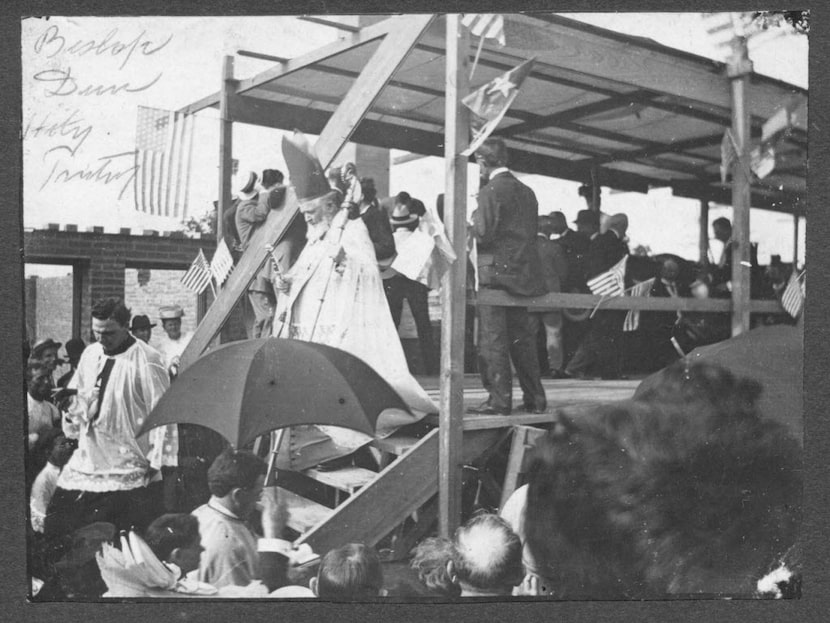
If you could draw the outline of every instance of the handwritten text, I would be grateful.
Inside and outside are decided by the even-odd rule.
[[[124,42],[117,38],[119,33],[118,27],[111,30],[100,41],[95,39],[78,39],[70,43],[61,33],[58,25],[51,25],[35,40],[34,51],[38,54],[44,54],[48,59],[63,54],[81,57],[90,53],[99,56],[108,54],[121,59],[121,64],[119,69],[123,69],[136,51],[141,55],[148,56],[155,54],[167,46],[173,38],[172,34],[163,42],[157,45],[149,38],[144,30],[130,41]]]

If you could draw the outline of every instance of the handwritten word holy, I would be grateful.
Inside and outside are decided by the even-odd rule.
[[[61,54],[79,57],[91,54],[98,56],[106,55],[122,59],[119,69],[123,69],[135,53],[145,56],[150,56],[164,49],[173,38],[172,33],[164,42],[156,44],[149,38],[144,30],[132,39],[125,42],[119,38],[119,28],[113,28],[101,40],[78,38],[70,41],[62,34],[58,25],[51,25],[34,41],[34,53],[45,55],[49,59]]]

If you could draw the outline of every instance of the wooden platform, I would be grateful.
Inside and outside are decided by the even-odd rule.
[[[594,404],[600,402],[612,402],[631,398],[641,379],[611,381],[597,380],[560,380],[542,379],[548,403],[547,414],[529,414],[517,409],[510,416],[490,416],[465,413],[464,420],[464,430],[471,430],[518,425],[533,425],[551,421],[556,408],[569,406]],[[482,386],[478,375],[469,374],[464,377],[464,402],[465,410],[477,406],[487,399],[488,395]],[[418,381],[437,404],[439,396],[439,377],[417,377]],[[519,407],[522,403],[521,390],[514,380],[513,404]],[[438,416],[428,416],[427,421],[437,425]]]

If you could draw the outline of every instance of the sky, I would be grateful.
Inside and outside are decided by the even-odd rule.
[[[174,110],[219,90],[222,57],[241,48],[282,57],[296,57],[338,38],[337,30],[288,17],[76,17],[26,18],[22,24],[24,199],[23,212],[24,228],[42,228],[49,223],[76,224],[81,229],[95,225],[116,233],[120,228],[170,230],[181,228],[180,220],[149,215],[135,210],[132,180],[138,105]],[[603,211],[628,213],[632,246],[643,244],[656,253],[670,251],[696,259],[698,202],[670,197],[660,189],[646,195],[603,190]],[[706,33],[707,23],[697,14],[572,14],[563,15],[719,60],[727,54]],[[209,109],[197,115],[190,199],[192,215],[199,216],[211,208],[218,182],[218,112]],[[767,36],[749,50],[756,71],[807,87],[807,36]],[[240,160],[240,170],[284,167],[279,147],[280,131],[234,123],[234,156]],[[792,217],[753,210],[751,239],[760,241],[760,260],[778,252],[786,262],[792,257]],[[577,183],[536,176],[522,176],[538,195],[542,213],[561,209],[571,220],[584,205],[577,195]],[[443,161],[437,158],[425,158],[390,167],[391,192],[428,186],[439,189],[443,184]],[[235,56],[235,77],[246,78],[272,66],[270,62]],[[711,219],[731,211],[714,206]],[[471,187],[475,187],[476,169],[470,166]],[[426,204],[434,203],[434,197],[424,197]]]

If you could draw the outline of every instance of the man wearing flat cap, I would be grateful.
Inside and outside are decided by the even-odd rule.
[[[602,379],[621,379],[621,354],[622,330],[626,312],[622,310],[599,310],[591,321],[591,327],[566,369],[566,375],[579,378],[596,371]],[[605,232],[596,236],[591,242],[586,260],[586,270],[588,279],[595,277],[615,266],[624,256],[628,255],[627,237],[628,219],[626,214],[613,214],[607,219]]]
[[[181,355],[192,337],[192,333],[181,333],[181,320],[184,315],[183,307],[175,305],[163,306],[159,308],[159,315],[165,335],[160,338],[156,347],[164,358],[169,373],[172,379],[178,374],[178,368]]]
[[[302,215],[307,225],[307,243],[289,272],[279,276],[275,283],[285,301],[285,310],[275,322],[274,336],[297,339],[333,346],[361,358],[394,388],[415,415],[390,408],[381,414],[376,427],[378,434],[386,434],[438,409],[410,373],[386,300],[374,248],[365,224],[357,213],[350,219],[348,209],[341,208],[342,198],[340,191],[331,187],[311,146],[302,134],[297,133],[291,138],[283,137],[283,152]],[[291,459],[291,469],[301,469],[329,459],[347,454],[371,441],[371,437],[347,429],[330,427],[299,427],[303,432],[292,429],[288,443],[292,451],[278,454]],[[315,444],[311,438],[316,431],[323,431],[328,439]]]
[[[478,193],[478,207],[472,216],[472,228],[477,243],[479,284],[482,289],[502,290],[519,297],[542,295],[546,290],[536,246],[538,227],[538,203],[533,191],[517,179],[507,168],[508,158],[506,146],[501,138],[488,138],[476,152],[476,158],[487,183]],[[490,397],[477,408],[470,410],[476,413],[508,415],[512,410],[512,360],[523,394],[523,410],[540,414],[546,410],[546,396],[541,383],[539,363],[530,318],[526,307],[479,305],[479,354],[482,382]]]

